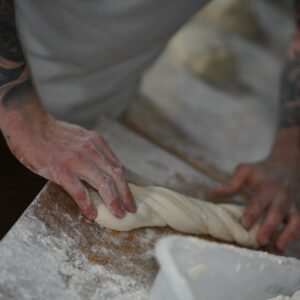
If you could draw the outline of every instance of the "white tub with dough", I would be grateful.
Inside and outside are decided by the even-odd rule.
[[[154,282],[150,295],[151,300],[242,300],[266,300],[280,294],[285,295],[291,295],[296,291],[300,289],[300,261],[296,259],[277,256],[268,254],[264,252],[245,249],[229,245],[224,245],[199,239],[193,237],[169,236],[158,241],[156,248],[156,257],[160,265],[160,270]]]

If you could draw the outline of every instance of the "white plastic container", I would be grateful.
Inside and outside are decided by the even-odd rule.
[[[150,300],[246,300],[266,300],[280,294],[285,295],[291,295],[300,288],[300,261],[296,259],[276,256],[264,252],[245,249],[228,245],[223,245],[192,237],[170,236],[159,240],[156,246],[156,257],[160,265],[160,270],[154,282],[150,295]]]

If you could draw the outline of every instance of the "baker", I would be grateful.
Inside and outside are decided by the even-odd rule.
[[[112,214],[120,218],[136,211],[136,206],[125,178],[123,166],[101,135],[85,128],[90,128],[101,113],[114,118],[120,116],[130,102],[137,98],[137,92],[142,74],[158,56],[171,36],[197,11],[209,1],[199,0],[91,0],[87,1],[35,0],[0,0],[0,127],[10,149],[17,159],[34,172],[63,187],[71,196],[88,219],[96,219],[97,212],[88,194],[84,183],[88,183],[97,190]],[[299,234],[300,228],[300,127],[300,19],[298,15],[296,32],[289,48],[288,60],[282,76],[281,109],[281,122],[271,154],[263,161],[253,164],[243,164],[237,168],[229,182],[215,191],[222,195],[232,195],[244,188],[250,189],[253,195],[241,220],[242,225],[248,229],[267,211],[257,237],[259,245],[267,245],[279,224],[285,221],[285,225],[277,240],[277,246],[281,251]],[[300,1],[295,1],[296,12],[300,5]]]

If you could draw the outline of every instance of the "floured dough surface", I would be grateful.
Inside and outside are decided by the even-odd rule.
[[[236,70],[236,60],[230,48],[227,44],[223,37],[214,30],[203,26],[189,24],[189,25],[182,28],[174,37],[170,42],[167,49],[172,54],[190,71],[201,78],[219,86],[225,86],[231,83],[235,80]]]
[[[127,213],[126,217],[122,219],[117,218],[110,213],[96,192],[91,192],[91,196],[97,207],[98,215],[96,222],[108,228],[120,231],[129,231],[137,228],[154,226],[169,226],[175,230],[182,232],[200,235],[210,235],[221,240],[231,242],[235,242],[243,246],[256,247],[256,236],[258,225],[248,232],[241,226],[239,221],[242,215],[244,207],[232,204],[215,204],[192,198],[162,187],[152,186],[143,187],[130,184],[129,186],[137,204],[137,211],[135,214]]]

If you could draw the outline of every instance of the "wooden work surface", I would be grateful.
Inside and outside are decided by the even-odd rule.
[[[145,299],[158,268],[153,257],[153,246],[155,241],[162,236],[175,232],[168,228],[150,228],[137,230],[127,233],[121,233],[106,229],[83,218],[74,203],[64,191],[54,184],[48,184],[2,241],[0,245],[0,299],[66,299],[141,299]],[[208,188],[214,185],[213,181],[171,155],[160,149],[116,123],[105,121],[98,126],[102,133],[128,169],[139,178],[150,183],[157,183],[194,196],[209,198]]]
[[[237,138],[234,128],[241,130],[249,129],[245,112],[250,116],[249,120],[260,128],[261,148],[265,147],[265,138],[271,136],[269,127],[262,132],[261,119],[265,121],[275,108],[270,104],[265,111],[261,105],[256,107],[257,103],[273,103],[272,99],[276,98],[276,80],[280,67],[280,62],[266,51],[241,39],[230,38],[228,42],[233,53],[237,58],[240,83],[249,95],[232,94],[225,90],[219,91],[195,78],[170,58],[164,59],[149,73],[142,87],[143,94],[150,100],[137,103],[126,116],[126,123],[133,131],[141,133],[158,146],[149,142],[120,125],[109,121],[102,121],[98,128],[131,173],[134,182],[159,184],[189,195],[212,201],[220,201],[211,197],[208,189],[217,183],[210,178],[220,181],[224,179],[222,173],[235,163],[240,154],[253,155],[248,151],[254,139],[248,134],[246,142],[251,142],[250,146]],[[0,300],[82,299],[147,299],[149,289],[158,270],[158,266],[153,257],[153,247],[157,239],[176,232],[168,228],[149,228],[136,230],[126,233],[112,231],[84,219],[71,199],[61,188],[53,184],[47,185],[6,236],[0,243]],[[288,34],[285,29],[292,26],[286,23],[293,23],[287,18],[283,18],[265,1],[252,1],[254,11],[258,14],[263,31],[268,35],[268,43],[280,53]],[[295,243],[285,254],[300,258],[300,243]],[[225,111],[216,114],[214,107],[226,107]],[[270,17],[264,18],[266,10]],[[176,156],[168,154],[162,147]],[[223,133],[224,139],[220,136],[219,132]],[[230,153],[232,162],[228,159]],[[214,121],[214,128],[210,127]]]
[[[19,300],[50,299],[146,299],[158,267],[153,257],[153,247],[156,240],[161,237],[175,232],[168,228],[149,228],[136,230],[126,233],[121,233],[106,229],[83,218],[74,203],[64,191],[54,184],[48,184],[20,219],[0,243],[0,299],[6,300],[15,299]],[[208,191],[214,182],[191,167],[116,123],[105,121],[100,124],[99,128],[120,158],[136,177],[146,182],[157,183],[191,195],[203,198],[207,200],[213,200]]]

